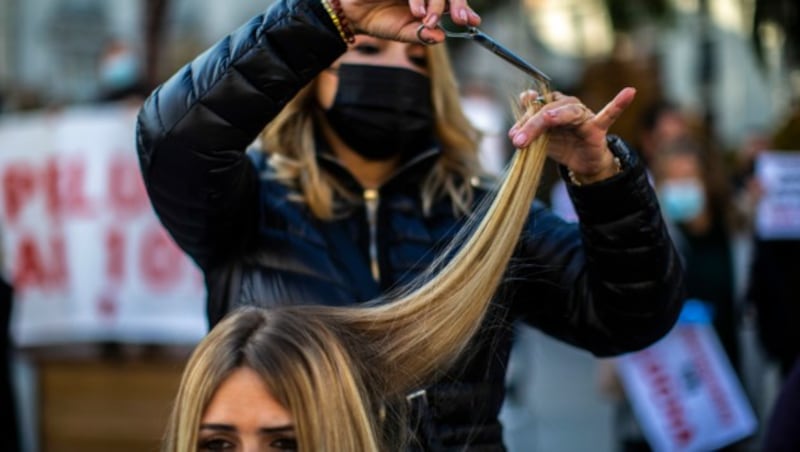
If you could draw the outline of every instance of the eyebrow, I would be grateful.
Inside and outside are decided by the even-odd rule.
[[[262,434],[267,434],[284,433],[294,431],[294,427],[291,423],[286,425],[266,428],[260,428],[259,431]],[[212,430],[219,431],[234,432],[237,430],[235,426],[224,424],[201,424],[200,430]]]

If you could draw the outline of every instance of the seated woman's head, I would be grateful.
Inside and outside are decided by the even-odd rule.
[[[259,450],[297,450],[297,444],[305,444],[304,450],[321,450],[323,444],[339,444],[346,450],[369,450],[377,445],[375,423],[378,418],[371,410],[370,395],[365,393],[360,364],[354,361],[343,343],[344,339],[323,308],[280,308],[267,310],[249,307],[235,311],[214,328],[196,348],[184,373],[165,444],[165,450],[174,451],[205,450],[254,450],[242,448],[246,444],[260,444]]]

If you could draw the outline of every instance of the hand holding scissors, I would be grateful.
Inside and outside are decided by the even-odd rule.
[[[557,92],[551,92],[551,79],[542,71],[472,25],[461,26],[443,21],[436,26],[449,38],[471,39],[531,77],[537,89],[527,91],[521,95],[520,102],[523,107],[532,103],[539,104],[538,108],[528,109],[509,131],[509,136],[516,148],[525,148],[545,132],[549,134],[548,155],[557,162],[569,168],[573,176],[585,183],[595,182],[612,176],[620,170],[618,162],[608,149],[606,138],[609,128],[630,104],[635,96],[635,90],[628,88],[623,90],[599,112],[595,113],[583,104],[580,99]],[[417,29],[417,36],[420,41],[424,41],[423,31],[427,29],[424,24]]]

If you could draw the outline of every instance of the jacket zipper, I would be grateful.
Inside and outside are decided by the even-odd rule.
[[[373,279],[380,284],[381,274],[379,263],[379,256],[377,240],[377,227],[379,199],[379,190],[375,189],[364,189],[362,195],[364,200],[370,237],[369,251],[370,263],[370,269]],[[392,174],[383,185],[398,178],[420,162],[438,155],[440,151],[436,148],[432,148],[410,160]],[[338,160],[333,156],[327,153],[321,153],[319,156],[321,160],[329,163],[340,169],[352,178],[352,175],[346,167]]]
[[[377,217],[379,201],[380,200],[379,191],[375,189],[364,189],[363,196],[365,204],[367,220],[369,228],[369,245],[370,267],[373,278],[376,282],[380,282],[381,277],[378,256],[377,231]]]

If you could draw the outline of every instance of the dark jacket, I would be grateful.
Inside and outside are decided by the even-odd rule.
[[[795,452],[800,450],[800,359],[797,359],[783,382],[780,392],[770,412],[765,429],[762,452]]]
[[[0,276],[0,450],[11,452],[20,450],[19,435],[19,427],[17,413],[17,407],[12,379],[11,363],[12,359],[12,341],[10,333],[10,327],[13,297],[13,287]]]
[[[800,329],[796,326],[800,318],[800,262],[797,257],[800,253],[800,240],[765,240],[756,238],[754,242],[754,250],[750,273],[748,296],[751,303],[756,309],[760,342],[767,354],[778,362],[783,376],[788,375],[795,361],[800,359]]]
[[[436,149],[413,158],[379,190],[378,204],[359,203],[345,217],[335,221],[318,221],[303,205],[287,200],[287,188],[269,178],[270,167],[258,168],[244,151],[266,125],[300,89],[344,52],[346,48],[317,0],[282,0],[187,65],[148,98],[139,116],[137,142],[145,184],[159,217],[175,239],[204,272],[209,293],[209,319],[212,324],[229,309],[240,304],[273,305],[291,303],[351,304],[370,299],[420,273],[464,221],[454,216],[449,199],[439,200],[428,217],[422,214],[418,183],[439,157]],[[566,224],[538,203],[531,207],[528,225],[513,260],[514,273],[502,287],[492,312],[494,321],[522,319],[552,335],[598,355],[611,355],[644,347],[661,337],[674,324],[682,297],[682,269],[660,215],[658,206],[638,158],[617,139],[611,147],[621,158],[625,171],[606,182],[570,189],[582,222],[579,226]],[[483,336],[458,375],[412,401],[420,410],[419,438],[428,450],[488,450],[503,450],[498,413],[504,397],[504,374],[511,342],[511,328],[501,327]],[[355,179],[337,162],[320,151],[320,165],[346,187],[361,191]],[[376,208],[372,231],[368,217],[370,207]]]

